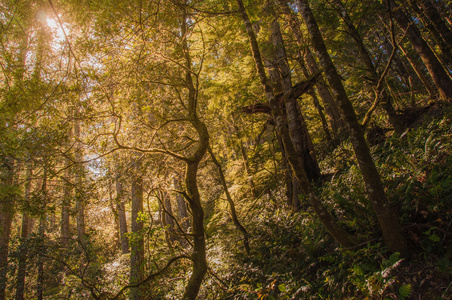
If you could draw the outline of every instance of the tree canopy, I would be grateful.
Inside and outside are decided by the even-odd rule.
[[[0,9],[0,299],[419,299],[447,299],[451,296],[452,112],[452,2],[444,0],[266,0],[164,0],[3,0]]]

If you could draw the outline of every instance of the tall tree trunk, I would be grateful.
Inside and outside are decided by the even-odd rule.
[[[76,163],[75,172],[76,206],[77,216],[77,236],[79,240],[82,244],[86,243],[85,213],[84,193],[83,182],[83,172],[84,174],[83,166],[80,162],[82,159],[82,149],[80,141],[81,134],[80,129],[80,116],[78,111],[75,117],[76,119],[74,125],[74,136],[76,140],[75,143],[78,146],[75,153],[75,159]]]
[[[426,1],[422,0],[416,2],[412,0],[408,0],[409,6],[417,15],[422,21],[423,25],[427,28],[430,35],[441,51],[439,57],[443,60],[443,64],[446,70],[450,64],[452,60],[452,56],[451,47],[444,38],[448,39],[450,31],[445,24],[441,17],[433,6],[430,1]],[[439,22],[444,24],[445,28],[445,36],[442,36],[437,27],[429,18],[432,18]],[[442,27],[441,23],[438,27]]]
[[[168,227],[166,229],[166,234],[167,238],[170,248],[173,248],[173,243],[175,240],[175,225],[173,217],[174,217],[172,207],[171,200],[169,196],[167,191],[163,191],[162,193],[163,215],[163,223],[164,227]]]
[[[38,252],[37,259],[37,275],[36,292],[36,296],[38,300],[43,300],[44,282],[44,257],[42,254],[45,248],[44,241],[46,226],[46,208],[48,199],[47,198],[47,170],[45,165],[43,175],[41,188],[42,202],[40,203],[41,213],[39,220],[38,235],[40,242],[39,244],[40,248]]]
[[[251,169],[249,165],[248,157],[246,151],[246,149],[242,140],[243,139],[239,139],[240,149],[240,150],[242,157],[243,163],[248,180],[249,184],[250,184],[251,192],[254,198],[258,198],[258,194],[254,183],[253,176]],[[237,131],[238,133],[238,129],[237,127]]]
[[[189,219],[187,212],[186,202],[185,201],[183,197],[180,193],[176,193],[176,200],[178,211],[178,218],[183,230],[187,230],[190,226]],[[181,175],[177,174],[173,176],[173,180],[174,188],[178,191],[182,191],[182,188],[179,177]]]
[[[428,74],[424,74],[423,68],[422,70],[419,65],[410,54],[402,44],[399,44],[399,48],[402,52],[415,72],[420,81],[422,82],[425,88],[428,92],[431,98],[434,98],[437,93],[431,84],[428,78]]]
[[[70,209],[72,194],[71,196],[72,188],[71,183],[69,182],[71,175],[71,171],[68,166],[70,161],[66,160],[66,166],[65,177],[66,177],[63,188],[63,198],[61,210],[61,242],[63,247],[68,247],[70,239]]]
[[[25,283],[26,271],[27,266],[28,244],[28,240],[30,225],[30,219],[27,211],[23,211],[22,216],[21,235],[21,239],[19,249],[18,267],[16,285],[16,291],[15,300],[24,300]],[[26,203],[30,201],[31,190],[32,170],[32,164],[30,161],[27,166],[25,178],[25,187],[24,200]]]
[[[135,284],[139,282],[143,279],[144,271],[144,240],[141,235],[141,231],[143,227],[143,223],[140,219],[140,215],[143,211],[143,195],[141,161],[140,153],[135,153],[136,160],[133,168],[134,172],[133,176],[131,196],[132,199],[131,230],[133,236],[130,242],[131,254],[131,258],[130,265],[131,263],[130,276],[130,284]],[[131,288],[131,300],[137,300],[141,299],[141,287]]]
[[[320,170],[311,139],[306,123],[300,109],[296,98],[292,96],[292,90],[291,71],[288,62],[283,40],[281,34],[279,23],[275,16],[271,25],[272,31],[273,51],[274,51],[280,76],[280,80],[285,102],[285,108],[290,137],[296,151],[303,161],[305,173],[310,181],[316,182],[320,177]]]
[[[329,55],[318,26],[307,0],[296,0],[298,8],[304,19],[309,33],[311,37],[311,42],[317,53],[321,65],[325,71],[325,74],[340,106],[345,121],[348,127],[351,140],[365,184],[368,196],[379,222],[385,242],[390,251],[396,252],[397,251],[404,255],[408,255],[408,248],[396,213],[388,205],[382,182],[371,155],[370,150],[365,140],[362,129],[357,119],[355,112],[342,84],[340,77]]]
[[[221,183],[225,192],[226,198],[229,204],[230,212],[233,222],[236,228],[241,232],[243,236],[243,240],[246,253],[249,254],[250,252],[248,233],[244,226],[241,223],[238,219],[237,215],[234,201],[233,201],[228,189],[225,177],[221,165],[218,161],[213,153],[213,152],[209,145],[208,150],[211,156],[212,160],[217,167]]]
[[[296,152],[291,140],[288,129],[285,122],[284,117],[279,107],[278,101],[273,92],[273,90],[268,82],[257,41],[249,18],[247,14],[242,0],[237,0],[242,19],[244,23],[250,42],[252,53],[260,80],[272,110],[278,132],[280,135],[285,148],[288,160],[302,188],[305,197],[313,208],[316,214],[333,238],[337,240],[342,246],[349,247],[354,246],[356,243],[343,229],[338,226],[332,217],[319,200],[315,193],[312,185],[305,174],[304,165],[299,156]]]
[[[452,46],[452,32],[449,28],[446,23],[441,16],[430,0],[420,0],[419,2],[423,12],[439,33],[449,48],[449,51]]]
[[[183,299],[196,299],[202,282],[207,271],[206,251],[206,247],[204,227],[204,211],[201,202],[201,198],[198,187],[197,179],[198,167],[208,148],[209,144],[209,136],[206,125],[200,120],[197,114],[197,91],[192,76],[192,63],[186,36],[189,19],[184,7],[183,10],[183,19],[181,25],[182,48],[185,61],[185,82],[188,93],[187,99],[188,103],[188,114],[187,119],[197,132],[198,138],[198,142],[193,154],[186,159],[185,185],[187,190],[187,196],[192,214],[193,253],[192,251],[193,270],[183,295]]]
[[[384,0],[385,4],[390,11],[393,17],[402,29],[406,32],[407,36],[416,52],[418,53],[428,70],[442,99],[448,101],[452,101],[452,80],[444,69],[441,63],[429,46],[422,37],[421,34],[415,24],[408,19],[401,7],[395,4],[394,0]]]
[[[38,300],[42,300],[43,299],[44,279],[44,260],[43,256],[39,253],[38,252],[37,263],[37,273],[36,292],[36,296]],[[44,237],[45,227],[45,221],[43,216],[41,216],[40,219],[38,230],[38,234],[42,242]],[[41,246],[42,247],[43,247],[42,243]]]
[[[15,197],[13,192],[14,170],[14,159],[8,156],[3,156],[0,167],[0,186],[1,190],[0,197],[0,300],[5,300],[6,294],[7,274],[8,254],[12,220],[14,215],[14,199]]]
[[[432,1],[432,3],[433,5],[440,14],[445,21],[446,25],[448,24],[449,27],[452,27],[452,22],[451,18],[452,14],[452,10],[450,6],[443,0],[434,0],[436,1]]]
[[[129,241],[127,235],[128,230],[127,227],[127,223],[125,209],[124,197],[123,184],[117,176],[115,180],[116,192],[116,206],[118,216],[119,228],[119,237],[121,245],[121,249],[123,254],[129,253]]]
[[[330,120],[332,130],[335,137],[341,129],[345,127],[340,115],[339,109],[327,86],[324,84],[323,80],[319,80],[316,85],[318,93],[324,104],[326,112]],[[300,23],[296,16],[289,8],[286,0],[279,0],[279,6],[289,18],[289,24],[300,48],[300,49],[305,48],[305,43],[300,27]],[[304,62],[300,61],[304,74],[307,77],[320,73],[320,70],[308,46],[306,48],[303,56]],[[307,74],[305,68],[305,64],[309,70],[310,74]]]

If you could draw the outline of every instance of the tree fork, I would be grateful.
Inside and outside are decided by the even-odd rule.
[[[278,131],[281,136],[287,156],[289,162],[295,175],[299,181],[302,189],[308,201],[314,209],[317,215],[332,237],[340,244],[345,247],[353,247],[357,242],[341,228],[336,223],[332,217],[319,200],[315,194],[312,185],[308,180],[304,171],[302,162],[296,152],[290,138],[289,133],[279,106],[277,99],[274,95],[272,89],[268,83],[258,45],[251,23],[247,14],[242,0],[237,0],[242,19],[245,25],[251,46],[251,48],[257,71],[266,95],[273,112]]]

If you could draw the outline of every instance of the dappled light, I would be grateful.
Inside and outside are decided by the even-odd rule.
[[[452,2],[443,0],[309,0],[202,0],[198,1],[104,0],[7,0],[0,3],[0,299],[126,299],[133,300],[172,299],[334,299],[452,299],[452,63]]]

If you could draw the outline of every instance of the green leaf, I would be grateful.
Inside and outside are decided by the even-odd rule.
[[[435,234],[433,234],[429,236],[429,239],[434,242],[438,242],[440,241],[440,237]]]
[[[286,292],[286,288],[284,284],[280,284],[279,286],[278,284],[278,289],[282,292]]]
[[[404,285],[399,288],[399,295],[404,298],[405,298],[410,296],[412,292],[411,284],[406,284],[408,285]]]

